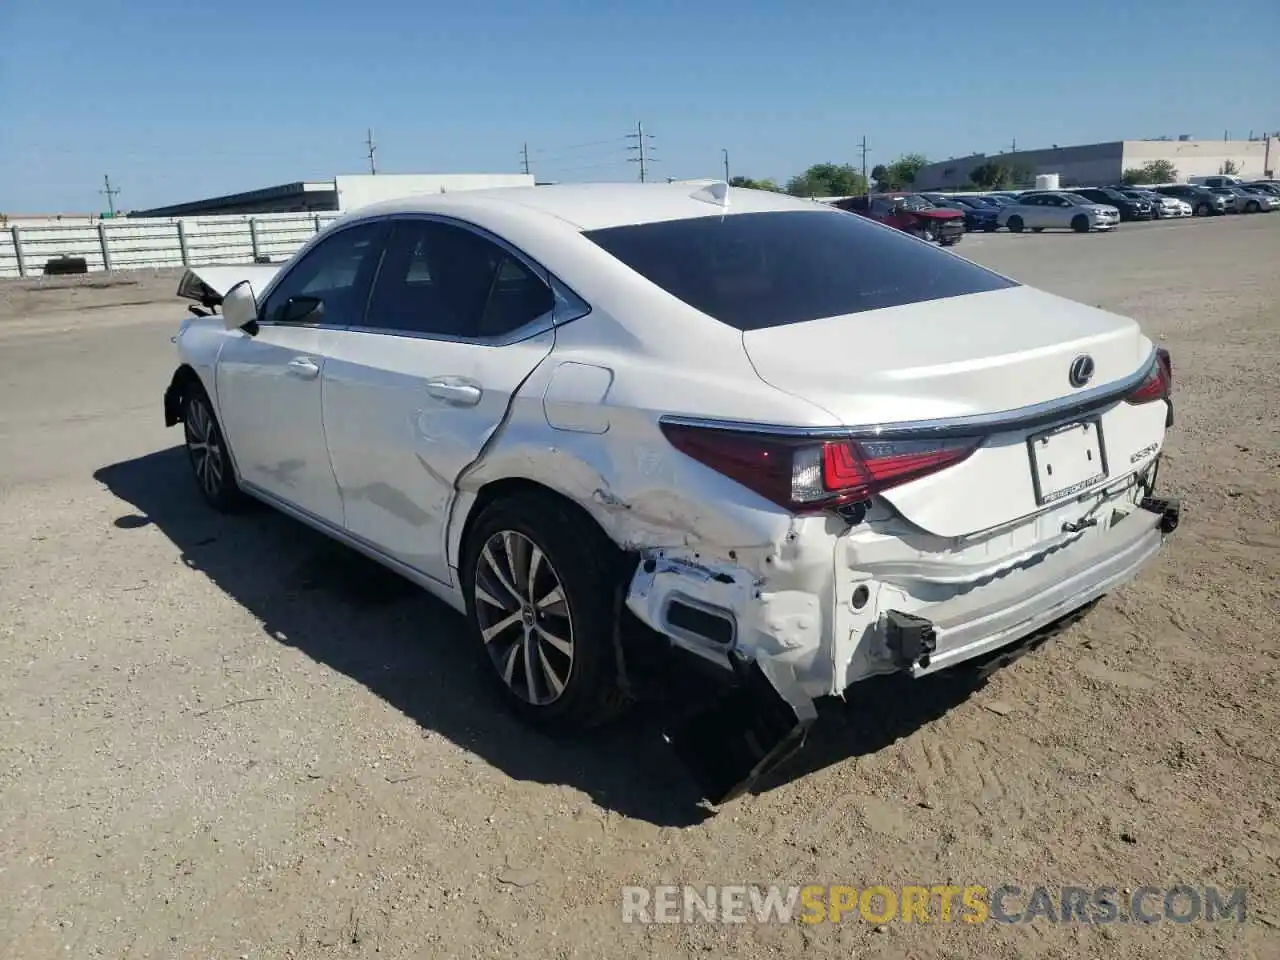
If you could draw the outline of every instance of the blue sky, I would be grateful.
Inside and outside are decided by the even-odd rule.
[[[0,0],[0,212],[95,211],[104,172],[118,185],[123,210],[365,169],[364,131],[374,127],[380,172],[516,172],[527,141],[534,174],[549,179],[632,179],[624,137],[640,119],[654,136],[655,176],[717,176],[727,147],[733,173],[784,179],[816,161],[858,162],[858,141],[868,136],[870,166],[912,151],[936,159],[1004,148],[1015,138],[1021,148],[1184,133],[1207,139],[1280,128],[1280,2],[1241,0],[1220,5],[1179,0],[1079,0],[1066,6],[1022,0],[916,1],[894,16],[891,5],[823,2],[546,0],[434,3],[429,0],[387,0],[366,4],[328,0]]]

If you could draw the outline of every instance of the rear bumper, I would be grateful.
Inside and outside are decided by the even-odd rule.
[[[927,675],[985,654],[1016,641],[1069,614],[1132,579],[1154,557],[1177,524],[1180,508],[1175,502],[1148,501],[1093,542],[1048,557],[1021,577],[992,585],[982,591],[931,606],[926,618],[933,632],[930,650],[919,650],[906,667],[914,677]]]

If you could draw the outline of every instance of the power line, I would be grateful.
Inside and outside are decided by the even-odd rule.
[[[115,206],[114,197],[121,192],[119,188],[112,188],[109,175],[104,175],[104,188],[98,192],[104,194],[107,198],[109,215],[114,218],[116,210]]]
[[[373,132],[370,127],[367,131],[367,137],[365,142],[367,149],[367,158],[369,162],[370,173],[375,176],[377,172],[376,163],[376,144],[373,137]]]
[[[649,155],[646,149],[646,141],[654,139],[653,134],[644,134],[642,122],[638,121],[636,127],[636,133],[627,135],[627,138],[636,140],[636,145],[628,149],[637,153],[636,157],[629,158],[629,162],[639,162],[639,178],[642,183],[646,182],[646,172],[647,164],[657,162],[655,158]]]

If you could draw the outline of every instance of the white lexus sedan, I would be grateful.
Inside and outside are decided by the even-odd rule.
[[[737,713],[670,737],[701,770],[708,796],[724,801],[802,742],[817,700],[878,674],[926,675],[968,661],[989,662],[1053,630],[1150,562],[1180,518],[1178,501],[1157,498],[1156,477],[1172,409],[1170,361],[1131,320],[1025,286],[892,228],[815,202],[709,184],[593,184],[462,192],[383,203],[349,214],[316,236],[286,266],[192,269],[179,289],[213,312],[181,324],[177,369],[163,399],[166,424],[181,423],[199,491],[216,510],[231,510],[253,496],[373,558],[464,612],[501,695],[530,722],[553,729],[590,726],[616,715],[630,699],[640,663],[694,656],[727,684]]]

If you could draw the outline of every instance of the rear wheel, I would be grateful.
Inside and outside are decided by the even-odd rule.
[[[245,498],[236,481],[227,445],[206,392],[199,383],[192,383],[186,390],[183,402],[183,421],[187,453],[201,493],[209,504],[221,512],[230,512],[243,505]]]
[[[1008,229],[1012,232],[1022,232],[1024,225],[1023,219],[1017,215],[1013,215],[1008,218],[1007,225]]]
[[[475,640],[485,651],[502,698],[515,712],[538,727],[561,731],[594,727],[618,715],[628,703],[619,686],[614,653],[619,575],[618,551],[586,515],[551,495],[528,494],[496,501],[482,510],[465,544],[462,573],[467,611]]]
[[[1204,217],[1209,215],[1211,211],[1209,206],[1207,203],[1201,202],[1194,208],[1194,215],[1200,217]]]
[[[1090,230],[1090,222],[1087,216],[1082,214],[1074,217],[1071,222],[1071,226],[1074,231],[1078,233],[1088,233]]]

